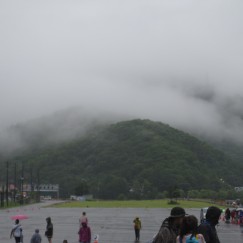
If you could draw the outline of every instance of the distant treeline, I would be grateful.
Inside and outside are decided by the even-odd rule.
[[[188,134],[161,123],[148,120],[131,120],[93,129],[84,136],[57,146],[50,146],[44,149],[32,150],[20,156],[12,158],[9,164],[18,162],[20,171],[23,162],[25,182],[29,182],[32,177],[32,183],[36,182],[38,172],[40,183],[60,184],[60,195],[67,198],[72,194],[80,195],[85,194],[93,194],[94,198],[109,199],[150,199],[170,197],[211,198],[235,198],[233,187],[243,185],[243,179],[240,164],[228,157],[222,152]],[[10,166],[10,181],[13,181],[13,167]],[[4,170],[4,163],[1,163],[1,171]]]

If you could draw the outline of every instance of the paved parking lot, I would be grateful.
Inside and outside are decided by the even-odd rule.
[[[78,243],[78,220],[82,212],[86,211],[91,229],[92,235],[99,234],[100,238],[98,243],[134,243],[133,219],[137,216],[139,216],[142,222],[141,238],[140,243],[145,243],[153,237],[153,235],[157,233],[163,219],[167,217],[170,213],[170,209],[158,209],[124,208],[111,209],[107,208],[84,208],[86,209],[78,208],[67,209],[51,208],[46,208],[41,206],[48,204],[44,203],[45,204],[40,204],[7,210],[0,210],[0,242],[5,243],[14,242],[14,239],[8,239],[13,222],[9,217],[15,214],[27,214],[30,218],[22,221],[21,221],[24,231],[24,243],[30,242],[30,239],[36,227],[39,228],[42,236],[42,243],[47,243],[47,240],[44,235],[46,224],[45,218],[49,216],[51,217],[54,225],[54,232],[53,243],[62,243],[64,239],[67,239],[69,243]],[[221,242],[222,243],[238,243],[243,242],[243,233],[241,233],[239,226],[220,222],[220,224],[217,228]],[[192,214],[199,217],[199,209],[186,209],[187,213]]]

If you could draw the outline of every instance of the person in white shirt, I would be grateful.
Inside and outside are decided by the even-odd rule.
[[[82,215],[79,220],[80,227],[82,227],[82,223],[86,223],[88,226],[88,219],[86,215],[86,212],[83,212]]]
[[[22,230],[23,232],[21,225],[19,223],[19,219],[17,219],[16,218],[15,223],[12,228],[10,235],[10,237],[11,239],[13,235],[15,239],[15,241],[17,243],[19,243],[23,241],[23,237]]]

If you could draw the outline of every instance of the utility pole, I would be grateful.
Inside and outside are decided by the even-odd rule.
[[[24,200],[23,189],[24,173],[24,166],[22,161],[22,166],[21,179],[20,177],[21,181],[21,204],[24,204]]]
[[[36,201],[39,202],[40,202],[40,181],[39,168],[37,168],[37,196]]]
[[[4,192],[5,188],[4,190],[4,185],[2,185],[1,196],[1,207],[4,207]]]
[[[17,183],[17,164],[15,161],[14,168],[14,203],[16,203],[16,197]]]
[[[30,190],[31,202],[33,198],[33,189],[34,191],[33,184],[33,171],[32,166],[31,164],[30,173]]]
[[[9,189],[8,191],[9,187],[9,183],[8,172],[8,167],[9,165],[7,160],[6,165],[6,204],[8,207],[9,203]]]

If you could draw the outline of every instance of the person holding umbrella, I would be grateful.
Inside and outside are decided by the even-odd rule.
[[[23,231],[21,226],[19,222],[19,219],[17,219],[16,218],[15,223],[12,228],[10,235],[10,237],[11,239],[14,235],[15,241],[16,243],[20,243],[23,242],[23,236],[22,231]]]
[[[48,239],[49,243],[52,243],[53,231],[53,225],[51,221],[51,218],[49,217],[47,218],[46,219],[47,224],[46,228],[45,235]]]

